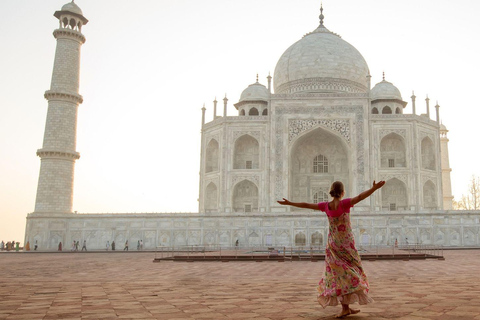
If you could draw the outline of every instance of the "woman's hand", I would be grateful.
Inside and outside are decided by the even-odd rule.
[[[279,204],[284,205],[291,205],[291,202],[285,198],[283,198],[283,201],[277,201]]]
[[[377,184],[374,180],[373,182],[373,184],[372,189],[373,187],[376,191],[377,190],[384,186],[385,185],[385,181],[379,181]]]

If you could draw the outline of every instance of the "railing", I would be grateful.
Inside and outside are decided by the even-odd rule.
[[[209,261],[232,261],[237,260],[241,261],[252,260],[298,261],[305,260],[315,261],[324,259],[325,251],[324,246],[273,246],[223,247],[218,244],[212,244],[210,245],[191,245],[170,247],[166,246],[162,246],[156,247],[155,254],[155,261],[167,260],[184,261],[202,260]],[[364,245],[359,245],[357,248],[363,259],[400,259],[423,258],[443,258],[443,247],[433,245],[411,244],[403,244],[398,246]]]

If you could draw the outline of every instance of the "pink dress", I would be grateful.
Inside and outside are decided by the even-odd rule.
[[[329,222],[329,229],[328,240],[325,252],[325,272],[317,287],[318,293],[317,299],[320,305],[324,308],[327,306],[335,306],[339,304],[350,304],[357,302],[360,304],[366,304],[374,301],[368,295],[369,285],[361,263],[361,259],[355,247],[355,243],[350,220],[351,198],[340,200],[337,210],[329,210],[327,201],[318,204],[319,210],[327,214]]]

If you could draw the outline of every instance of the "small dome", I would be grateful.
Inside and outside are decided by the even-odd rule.
[[[446,127],[442,122],[440,125],[440,131],[443,131],[448,132],[447,128]]]
[[[263,85],[258,82],[255,83],[250,85],[241,93],[241,94],[239,102],[248,101],[268,101],[270,97],[270,94],[267,88]]]
[[[372,100],[385,99],[402,100],[401,94],[399,90],[391,83],[384,80],[383,81],[378,83],[372,88],[370,92],[370,96]]]
[[[66,4],[62,7],[61,11],[66,11],[70,12],[83,16],[83,13],[81,9],[72,1],[72,2]]]

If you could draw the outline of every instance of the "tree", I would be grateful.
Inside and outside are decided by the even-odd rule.
[[[453,201],[453,206],[455,210],[480,210],[480,177],[473,175],[472,176],[468,189],[468,195],[463,195],[459,201]]]

